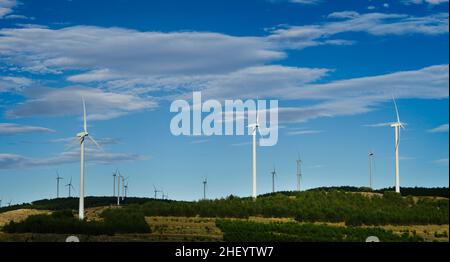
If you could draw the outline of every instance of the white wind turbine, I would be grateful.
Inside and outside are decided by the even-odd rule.
[[[84,152],[85,146],[84,142],[86,137],[90,139],[99,149],[100,147],[96,141],[90,136],[87,130],[86,109],[85,101],[83,97],[82,99],[83,103],[83,131],[81,132],[76,135],[80,143],[80,187],[79,208],[79,219],[82,220],[84,219]]]
[[[70,198],[71,196],[71,189],[75,189],[72,184],[72,176],[70,179],[70,182],[64,186],[68,187],[69,193],[68,197]]]
[[[259,119],[258,110],[256,112],[256,122],[253,124],[251,124],[247,127],[252,128],[251,134],[252,132],[252,178],[253,182],[252,193],[252,197],[255,201],[257,197],[256,186],[256,136],[257,130],[259,133],[259,127],[260,127],[259,123]]]
[[[400,121],[399,113],[395,99],[394,97],[393,100],[396,113],[397,121],[390,124],[390,126],[394,128],[395,134],[395,191],[400,194],[400,184],[399,165],[399,152],[400,132],[400,128],[404,129],[405,124]]]
[[[272,176],[272,193],[276,192],[275,191],[275,177],[277,173],[276,172],[275,165],[272,172],[270,172]]]
[[[59,198],[59,184],[60,180],[64,179],[61,177],[60,176],[58,170],[56,171],[57,177],[56,176],[57,184],[57,198]]]

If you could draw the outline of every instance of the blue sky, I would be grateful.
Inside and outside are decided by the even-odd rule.
[[[277,190],[293,190],[295,186],[296,159],[299,152],[303,161],[303,188],[340,185],[368,186],[368,150],[375,151],[375,188],[394,186],[394,133],[391,127],[373,127],[377,124],[394,121],[395,115],[391,96],[396,96],[402,120],[408,124],[401,136],[400,155],[401,186],[448,186],[448,81],[448,0],[365,1],[287,0],[210,1],[89,1],[85,0],[55,1],[0,0],[0,198],[14,203],[54,197],[56,193],[56,170],[64,177],[62,186],[71,178],[78,194],[79,166],[78,148],[70,143],[81,129],[82,96],[86,97],[89,119],[89,132],[102,144],[103,152],[87,144],[86,195],[112,195],[112,172],[117,168],[126,176],[130,176],[129,189],[131,196],[153,196],[153,184],[168,193],[170,198],[192,200],[202,198],[202,178],[208,176],[208,196],[216,198],[230,195],[249,196],[251,192],[251,136],[175,137],[170,133],[170,104],[174,99],[191,95],[192,90],[201,90],[205,96],[222,101],[226,99],[279,99],[279,138],[276,147],[258,147],[258,194],[271,191],[270,171],[275,164],[278,174],[276,185]],[[60,195],[68,195],[64,187]]]

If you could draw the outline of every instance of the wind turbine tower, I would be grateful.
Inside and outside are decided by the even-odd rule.
[[[256,121],[255,123],[248,126],[251,130],[252,138],[252,196],[253,200],[256,200],[257,196],[256,174],[256,136],[258,131],[259,133],[259,127],[260,127],[259,123],[259,119],[258,110],[256,113]]]
[[[117,173],[117,169],[113,174],[112,177],[113,175],[113,197],[115,197],[115,185]]]
[[[72,176],[70,179],[70,182],[64,186],[68,187],[69,191],[69,195],[68,195],[70,199],[71,195],[71,189],[73,188],[74,189],[73,185],[72,184]]]
[[[117,176],[117,182],[118,180],[117,185],[117,206],[121,205],[120,204],[120,181],[122,176],[121,175],[119,171],[119,174]]]
[[[390,124],[390,126],[394,128],[395,136],[395,187],[395,191],[400,194],[400,184],[399,163],[399,153],[400,133],[400,128],[404,129],[405,124],[400,121],[400,118],[395,98],[393,98],[394,105],[397,119],[397,121]]]
[[[207,182],[207,178],[205,178],[202,183],[203,183],[203,200],[206,200],[206,190]]]
[[[59,172],[57,171],[56,170],[57,176],[56,178],[57,182],[57,198],[59,198],[59,184],[60,180],[64,179],[63,178],[59,176]]]
[[[369,185],[370,189],[373,189],[373,176],[374,164],[373,160],[374,156],[374,152],[372,151],[371,150],[368,154],[369,162]]]
[[[301,189],[301,180],[302,176],[301,169],[302,159],[301,161],[300,156],[299,154],[297,161],[296,159],[297,167],[297,175],[296,173],[297,179],[297,191],[300,191]]]
[[[99,149],[100,147],[96,141],[90,136],[87,130],[86,109],[85,101],[83,97],[82,99],[83,103],[83,131],[77,134],[77,137],[80,143],[80,186],[79,207],[79,219],[82,220],[84,219],[84,161],[85,141],[86,137],[90,139]]]
[[[275,166],[272,172],[271,171],[272,177],[272,193],[276,192],[275,191],[275,179],[276,173]]]

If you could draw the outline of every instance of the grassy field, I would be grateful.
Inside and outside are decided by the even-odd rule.
[[[50,211],[45,210],[25,209],[19,209],[15,210],[9,211],[2,213],[0,213],[0,228],[5,224],[11,221],[17,222],[21,221],[25,219],[29,216],[32,215],[45,214],[49,214],[52,212]]]
[[[99,235],[101,236],[80,236],[80,240],[84,242],[123,242],[121,241],[132,242],[136,241],[143,242],[168,241],[172,242],[207,241],[223,241],[223,234],[216,224],[216,218],[187,217],[154,216],[146,217],[146,221],[152,229],[152,233],[144,234],[117,234],[113,236]],[[448,242],[449,225],[418,225],[400,226],[386,225],[380,227],[399,235],[407,232],[412,235],[415,234],[427,241],[441,241]],[[33,234],[29,233],[19,234],[14,234],[0,233],[0,241],[11,241],[26,242],[33,241],[60,242],[64,241],[67,235],[59,234]],[[25,219],[28,215],[49,213],[49,211],[27,209],[25,210],[16,210],[7,212],[0,214],[1,225],[10,220],[19,221]],[[296,223],[293,218],[273,218],[251,217],[248,219],[239,219],[233,218],[229,220],[248,221],[265,224],[272,223]],[[88,219],[93,220],[99,219],[99,213],[107,207],[97,208],[86,209]],[[345,227],[345,223],[314,223],[316,224],[332,226]]]

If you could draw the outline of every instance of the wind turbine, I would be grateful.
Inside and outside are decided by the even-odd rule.
[[[258,109],[256,112],[256,122],[253,124],[251,124],[247,127],[252,128],[251,135],[252,133],[252,183],[253,181],[252,190],[252,196],[253,200],[256,200],[257,196],[256,179],[256,133],[259,132],[259,126],[260,128],[259,122]]]
[[[373,163],[374,153],[373,151],[369,151],[368,155],[369,161],[369,186],[372,190],[373,188]]]
[[[158,198],[157,197],[157,193],[163,193],[163,191],[162,190],[158,190],[155,186],[156,185],[153,185],[154,191],[154,199]]]
[[[275,165],[273,171],[270,172],[272,176],[272,193],[276,192],[275,191],[275,180],[276,172]]]
[[[118,181],[117,186],[117,204],[119,207],[120,203],[120,183],[122,176],[120,172],[121,171],[118,171],[117,180]]]
[[[113,174],[113,197],[115,197],[115,184],[117,173],[117,168],[116,170]]]
[[[72,184],[72,177],[70,178],[70,182],[64,186],[68,187],[69,191],[69,199],[71,196],[71,189],[73,188],[74,189],[73,185]]]
[[[125,199],[127,197],[128,187],[128,180],[124,187],[125,191],[124,193]]]
[[[12,202],[12,200],[11,200],[7,203],[8,205],[8,207],[10,207]]]
[[[302,176],[301,171],[301,167],[302,161],[300,157],[300,153],[298,156],[298,159],[296,160],[297,166],[297,191],[300,191],[301,189],[301,180]]]
[[[56,170],[57,178],[56,176],[57,184],[57,198],[59,198],[59,181],[63,179],[63,178],[59,176],[59,172],[57,171]]]
[[[124,176],[121,176],[122,182],[122,202],[125,199],[126,195],[126,190],[127,184],[125,184],[125,181],[128,180],[129,176],[125,178]]]
[[[83,103],[83,131],[77,134],[77,138],[79,139],[80,145],[80,187],[79,208],[79,219],[82,220],[84,219],[84,152],[85,146],[84,142],[86,137],[90,139],[99,149],[100,147],[96,141],[90,136],[87,130],[86,109],[85,101],[83,97],[82,99]]]
[[[393,100],[396,113],[397,121],[390,124],[390,126],[394,128],[395,134],[395,191],[400,194],[400,184],[399,165],[399,152],[400,132],[400,128],[404,129],[405,124],[400,121],[400,118],[396,102],[394,97],[393,96]]]
[[[2,206],[2,198],[0,198],[0,209]]]
[[[207,182],[207,178],[204,178],[203,182],[202,180],[203,186],[203,200],[206,200],[206,190]]]

